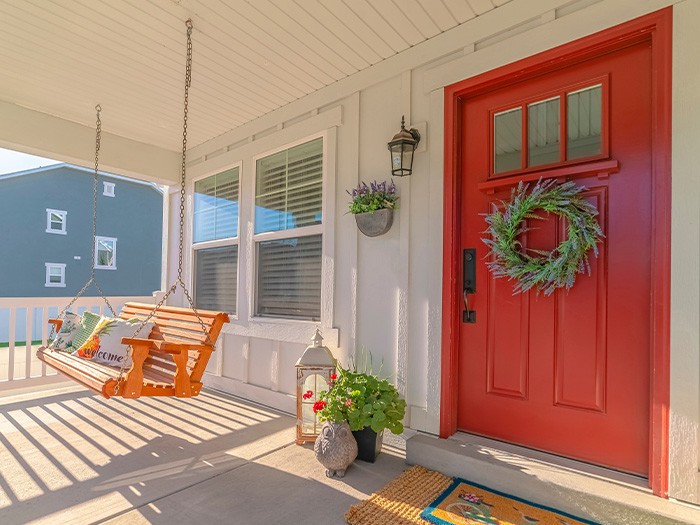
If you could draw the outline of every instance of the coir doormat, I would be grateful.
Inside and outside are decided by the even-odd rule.
[[[541,506],[459,478],[455,479],[418,466],[408,469],[368,499],[350,508],[345,517],[348,525],[427,525],[431,523],[439,525],[532,525],[536,524],[573,525],[600,525],[594,522],[572,516],[558,510]]]

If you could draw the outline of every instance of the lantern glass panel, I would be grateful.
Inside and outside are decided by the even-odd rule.
[[[392,166],[392,170],[400,170],[402,167],[402,145],[394,145],[391,149]]]
[[[308,399],[302,399],[301,403],[302,409],[302,432],[305,434],[317,434],[320,430],[322,424],[318,419],[317,415],[313,412],[313,406],[320,398],[320,393],[328,390],[328,373],[323,375],[318,373],[312,373],[304,378],[302,390],[302,394],[310,390],[314,394]]]

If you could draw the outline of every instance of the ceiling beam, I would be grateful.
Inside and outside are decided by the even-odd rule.
[[[94,169],[95,129],[84,125],[0,100],[0,147],[18,151]],[[180,153],[109,133],[103,130],[100,151],[100,170],[167,185],[177,183],[180,173]]]

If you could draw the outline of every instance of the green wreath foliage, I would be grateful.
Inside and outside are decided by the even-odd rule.
[[[511,193],[510,202],[502,202],[502,208],[484,216],[488,227],[484,232],[490,236],[481,240],[490,248],[491,261],[485,263],[496,278],[505,277],[517,281],[514,287],[514,293],[523,293],[534,287],[548,295],[563,287],[568,290],[574,285],[577,274],[590,273],[588,254],[591,250],[598,257],[598,244],[604,236],[597,219],[598,211],[593,205],[583,199],[580,195],[586,188],[571,181],[558,185],[554,179],[544,181],[540,180],[529,192],[529,185],[521,182]],[[566,218],[568,222],[568,237],[550,252],[539,250],[524,250],[518,237],[531,229],[526,226],[527,219],[543,219],[536,213],[539,209]]]

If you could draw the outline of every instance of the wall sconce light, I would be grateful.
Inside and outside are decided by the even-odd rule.
[[[420,134],[414,127],[406,131],[404,115],[402,116],[401,129],[388,144],[388,148],[390,151],[392,167],[392,176],[411,176],[414,152],[420,140]]]

